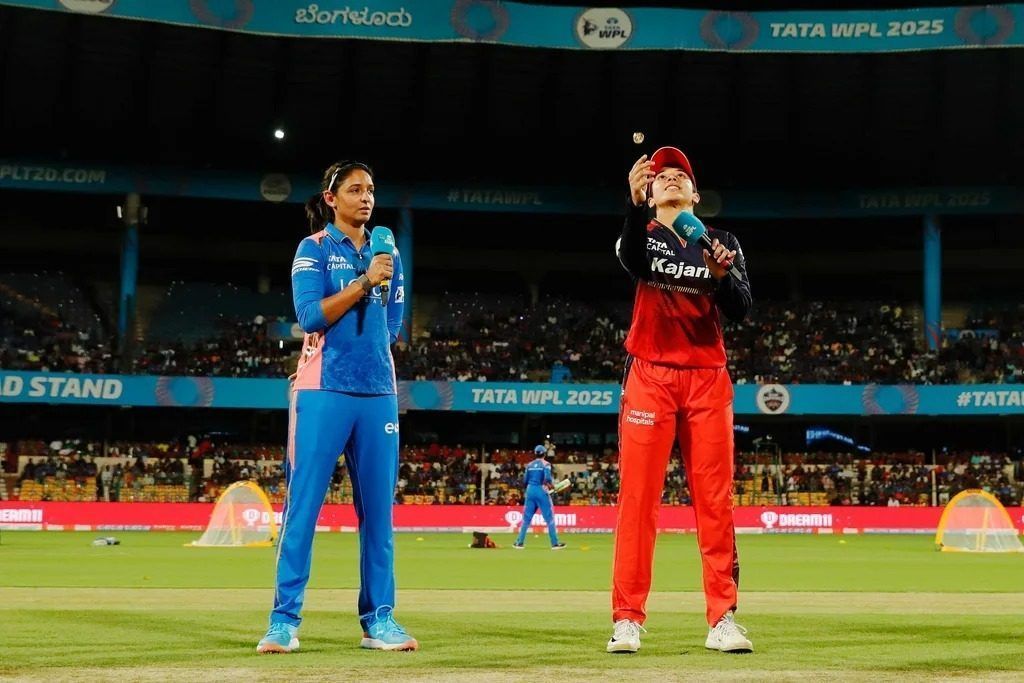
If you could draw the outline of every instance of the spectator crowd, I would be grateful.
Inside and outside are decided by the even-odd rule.
[[[975,383],[1019,383],[1024,381],[1024,305],[1010,305],[967,315],[963,329],[944,336],[937,352],[923,348],[920,320],[897,302],[756,302],[748,318],[740,322],[723,321],[730,373],[736,383],[901,383],[924,384]],[[630,304],[599,304],[559,298],[543,298],[530,307],[520,298],[453,294],[442,297],[428,324],[412,339],[399,341],[394,348],[398,378],[411,380],[492,381],[616,381],[621,375]],[[111,373],[127,370],[142,374],[240,377],[286,377],[295,370],[298,341],[275,339],[269,328],[279,321],[261,316],[243,320],[224,318],[200,339],[144,342],[127,358],[119,356],[96,329],[79,329],[59,316],[17,306],[10,300],[0,307],[8,314],[0,325],[0,365],[3,369]]]
[[[132,367],[138,374],[243,377],[285,377],[294,372],[296,361],[295,344],[282,344],[280,340],[272,339],[269,333],[270,321],[263,316],[258,316],[250,321],[233,320],[222,324],[218,332],[206,339],[190,343],[179,341],[168,343],[147,343],[134,360]]]
[[[245,445],[214,443],[210,438],[189,438],[183,443],[98,444],[80,441],[17,442],[9,452],[21,464],[14,488],[45,500],[149,500],[155,486],[174,500],[213,501],[225,487],[238,480],[255,480],[275,503],[284,499],[283,448],[261,444]],[[934,464],[921,453],[875,453],[841,454],[818,452],[784,454],[779,461],[766,461],[763,454],[737,452],[735,490],[739,503],[786,502],[797,494],[811,494],[820,504],[886,506],[943,504],[959,491],[973,487],[987,490],[1008,506],[1021,504],[1024,480],[1024,466],[1004,453],[960,452],[936,454]],[[399,504],[469,504],[516,505],[521,504],[523,467],[534,457],[530,450],[500,449],[487,452],[455,445],[403,446],[395,500]],[[619,484],[617,455],[612,448],[599,452],[553,450],[555,475],[572,481],[569,489],[554,496],[557,504],[615,505]],[[688,505],[692,503],[683,461],[675,451],[667,468],[663,500],[664,505]],[[329,502],[352,502],[343,455],[338,462],[327,498]]]
[[[936,353],[924,349],[921,340],[922,324],[898,304],[859,302],[811,302],[803,304],[758,303],[745,322],[725,324],[730,373],[738,383],[765,383],[928,384],[1021,383],[1024,379],[1024,307],[1012,306],[968,317],[962,330],[944,337]],[[986,334],[974,334],[974,330],[986,330]]]

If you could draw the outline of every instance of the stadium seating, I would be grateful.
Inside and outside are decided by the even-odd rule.
[[[104,337],[100,318],[93,309],[85,292],[62,273],[2,273],[0,277],[0,369],[96,372],[107,372],[117,366],[111,354],[109,340]]]
[[[95,481],[78,481],[46,477],[42,482],[27,480],[21,483],[18,499],[24,501],[84,502],[97,500]]]
[[[80,441],[53,442],[25,441],[12,444],[18,456],[19,497],[24,500],[213,501],[230,484],[241,479],[255,479],[275,504],[284,501],[283,448],[278,444],[214,444],[205,438],[183,443],[119,443],[108,446],[105,456],[99,444]],[[763,453],[737,453],[734,501],[737,505],[916,505],[942,503],[965,488],[985,488],[1007,505],[1019,505],[1024,493],[1024,473],[1020,462],[1012,462],[1006,454],[974,451],[937,453],[933,465],[919,452],[867,453],[834,453],[817,451],[784,453],[777,459],[766,459]],[[435,443],[427,446],[403,446],[395,501],[406,504],[436,504],[459,503],[519,504],[523,469],[533,452],[501,448],[482,456],[479,450]],[[614,504],[618,488],[617,453],[612,449],[595,452],[565,448],[557,450],[553,459],[556,477],[570,479],[574,485],[554,498],[558,504]],[[666,475],[663,505],[690,505],[685,470],[677,452],[673,454]],[[345,504],[352,500],[351,484],[340,459],[326,501]],[[104,486],[104,469],[113,472]]]
[[[139,373],[227,376],[284,377],[293,372],[299,347],[294,340],[282,344],[269,334],[269,323],[293,320],[290,294],[282,288],[263,293],[232,284],[176,281],[140,301],[138,347],[127,367],[114,351],[112,334],[102,326],[99,312],[112,316],[107,300],[114,292],[95,286],[93,297],[62,273],[38,274],[0,273],[0,366],[7,369],[116,372],[128,367]],[[724,323],[730,373],[736,383],[1020,383],[1024,378],[1024,308],[1018,302],[992,303],[985,307],[948,305],[946,324],[949,330],[938,353],[924,350],[919,310],[903,302],[830,301],[791,302],[756,301],[746,321]],[[620,378],[631,308],[630,301],[592,302],[545,296],[532,304],[517,296],[445,293],[442,297],[423,296],[424,306],[418,306],[413,338],[393,347],[400,379],[475,381],[616,381]]]
[[[161,342],[182,342],[194,344],[216,337],[225,326],[232,327],[235,320],[254,320],[258,315],[269,319],[294,318],[290,293],[282,289],[272,290],[263,294],[232,284],[222,284],[176,281],[171,283],[159,306],[154,310],[146,336],[148,341]]]
[[[188,487],[184,485],[162,485],[148,484],[137,488],[127,488],[122,490],[119,500],[123,502],[189,502],[190,498]]]
[[[8,272],[0,274],[0,310],[27,318],[42,319],[46,318],[59,320],[70,328],[97,338],[103,332],[101,319],[94,310],[85,291],[63,272],[38,272],[28,273]]]

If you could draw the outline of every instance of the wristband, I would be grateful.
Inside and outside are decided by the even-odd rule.
[[[373,287],[368,278],[364,273],[358,277],[356,281],[361,287],[365,293],[369,293],[372,291]]]

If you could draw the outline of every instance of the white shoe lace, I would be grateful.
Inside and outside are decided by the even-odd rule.
[[[645,628],[636,622],[626,619],[622,619],[614,623],[613,640],[618,641],[639,639],[640,631],[646,632]]]
[[[736,623],[733,619],[731,614],[727,614],[721,618],[713,629],[719,637],[746,637],[747,629]]]

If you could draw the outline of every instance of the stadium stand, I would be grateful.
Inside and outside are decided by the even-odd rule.
[[[0,368],[15,370],[34,370],[96,372],[110,372],[114,367],[110,346],[104,336],[101,319],[91,308],[86,293],[62,273],[1,273],[0,278]]]
[[[18,459],[16,498],[22,500],[86,501],[94,500],[165,502],[212,501],[232,482],[249,479],[257,481],[275,504],[284,501],[283,448],[265,444],[214,444],[208,439],[193,439],[187,444],[147,443],[109,445],[105,451],[99,443],[22,441],[12,445]],[[964,488],[984,488],[1006,505],[1019,505],[1024,495],[1024,471],[1007,454],[969,451],[936,454],[934,464],[922,453],[833,453],[821,452],[783,453],[780,461],[768,461],[763,453],[737,452],[734,501],[738,505],[942,505]],[[521,502],[523,465],[535,456],[527,450],[497,449],[487,452],[455,445],[403,446],[396,497],[397,504],[470,504],[516,505]],[[578,450],[556,451],[554,465],[557,478],[569,477],[574,486],[555,496],[556,503],[571,505],[612,505],[616,502],[619,480],[616,451],[607,448],[601,452]],[[662,503],[666,505],[691,505],[685,469],[677,451],[671,456]],[[350,503],[353,495],[342,457],[336,468],[326,500],[331,503]]]
[[[921,321],[909,308],[893,302],[809,302],[804,304],[758,304],[744,323],[728,323],[725,327],[730,353],[730,370],[737,382],[827,383],[1014,383],[1022,381],[1022,363],[1024,359],[1024,334],[1019,324],[1021,306],[1010,306],[965,319],[963,329],[974,330],[983,326],[992,330],[994,335],[986,339],[972,334],[944,339],[938,354],[922,350],[920,339]]]
[[[972,307],[949,305],[948,333],[938,352],[926,352],[921,339],[922,324],[917,309],[897,301],[775,302],[757,302],[745,322],[724,322],[731,375],[736,383],[1021,383],[1024,379],[1024,306],[1016,302]],[[627,301],[598,303],[544,296],[531,306],[523,297],[448,292],[418,318],[414,339],[395,345],[396,368],[400,379],[471,381],[617,381],[621,375],[631,304]],[[253,377],[286,377],[294,370],[297,341],[273,338],[269,326],[292,319],[290,294],[283,290],[256,291],[235,285],[175,281],[155,298],[145,323],[140,323],[138,350],[128,367],[141,374]],[[3,369],[96,372],[117,372],[122,365],[102,323],[101,308],[91,304],[87,292],[62,273],[23,274],[0,274],[0,365]]]
[[[154,342],[182,342],[196,344],[204,341],[211,336],[211,332],[231,327],[236,320],[253,320],[259,317],[269,320],[294,318],[290,292],[280,289],[260,293],[234,284],[224,284],[175,281],[170,284],[160,302],[153,311],[146,338]]]

